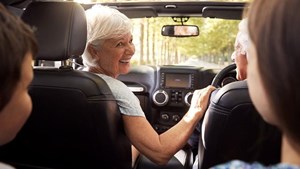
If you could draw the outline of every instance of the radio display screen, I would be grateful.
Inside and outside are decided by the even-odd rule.
[[[166,74],[165,75],[165,87],[168,88],[190,88],[191,86],[191,75],[189,74],[176,74],[168,73]]]

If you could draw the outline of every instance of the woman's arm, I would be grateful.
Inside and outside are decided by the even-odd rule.
[[[184,146],[194,129],[199,120],[202,118],[207,108],[209,98],[210,94],[215,88],[211,86],[205,88],[200,90],[195,90],[193,96],[190,108],[181,120],[174,126],[165,132],[159,135],[157,133],[150,124],[145,117],[123,115],[124,126],[126,131],[127,135],[132,143],[139,151],[141,153],[157,164],[166,164],[172,156]]]

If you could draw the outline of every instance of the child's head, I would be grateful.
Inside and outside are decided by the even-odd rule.
[[[29,26],[28,26],[19,18],[11,14],[0,4],[0,80],[0,145],[3,145],[13,139],[25,122],[30,114],[32,106],[31,100],[28,94],[28,87],[33,77],[32,64],[32,58],[37,52],[37,43],[33,33]]]
[[[256,107],[265,120],[277,126],[283,131],[285,136],[291,138],[296,142],[300,142],[299,124],[300,114],[300,71],[299,67],[300,63],[300,38],[299,34],[300,26],[300,13],[299,9],[300,4],[300,0],[274,0],[270,1],[262,0],[256,0],[251,4],[248,19],[248,28],[251,41],[250,50],[251,57],[249,58],[248,73],[248,81],[250,94]]]

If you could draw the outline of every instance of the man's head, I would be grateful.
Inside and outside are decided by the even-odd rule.
[[[239,29],[234,46],[235,50],[232,55],[231,57],[234,61],[236,64],[237,68],[236,70],[237,74],[236,78],[239,80],[245,80],[247,77],[247,65],[248,63],[247,58],[249,57],[248,53],[249,41],[247,25],[247,19],[243,19],[239,24]]]

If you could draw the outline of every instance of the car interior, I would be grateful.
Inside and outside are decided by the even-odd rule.
[[[76,70],[66,65],[59,68],[54,68],[36,67],[34,70],[35,77],[30,87],[29,92],[32,98],[34,107],[32,115],[22,130],[19,137],[10,144],[3,148],[1,156],[9,161],[13,159],[12,165],[20,168],[24,167],[71,168],[100,168],[106,166],[109,168],[130,168],[131,162],[130,144],[122,128],[121,116],[116,103],[109,88],[103,80],[97,76],[88,72]],[[85,47],[86,39],[86,24],[84,11],[82,7],[76,3],[46,2],[35,2],[30,4],[22,15],[22,19],[29,24],[37,27],[37,36],[40,49],[36,60],[49,60],[62,61],[74,56],[81,55]],[[56,9],[55,15],[46,11]],[[47,19],[47,26],[43,23]],[[45,40],[51,37],[51,41]],[[80,84],[76,83],[80,80]]]
[[[161,166],[154,163],[145,156],[140,155],[135,165],[131,167],[131,144],[124,131],[120,112],[110,89],[102,78],[92,73],[81,70],[82,64],[80,57],[85,49],[87,32],[85,15],[84,11],[94,5],[74,2],[60,1],[5,0],[1,2],[13,13],[21,18],[34,29],[39,44],[39,52],[34,61],[34,80],[28,89],[33,103],[33,111],[25,125],[13,141],[0,147],[0,161],[21,169],[101,168],[110,169],[191,169],[196,161],[199,169],[206,169],[212,166],[236,159],[252,162],[258,161],[266,165],[278,163],[280,159],[280,133],[277,128],[264,122],[254,107],[248,92],[247,81],[236,81],[235,76],[235,64],[231,64],[221,70],[215,70],[200,66],[170,65],[142,65],[132,67],[128,74],[119,76],[118,79],[126,84],[139,100],[146,117],[159,135],[177,123],[188,109],[195,89],[199,89],[212,85],[219,88],[211,94],[209,106],[201,123],[201,131],[198,148],[193,150],[188,144],[184,147],[165,165]],[[199,1],[189,2],[169,1],[167,2],[148,2],[100,3],[116,8],[130,18],[173,17],[200,17],[238,20],[242,19],[243,11],[247,7],[245,2],[227,2]],[[180,38],[194,36],[194,33],[176,36],[176,32],[170,33],[167,29],[175,29],[176,25],[165,25],[161,31],[167,36]],[[52,66],[54,62],[59,62],[60,66]],[[199,29],[195,29],[199,34]]]

